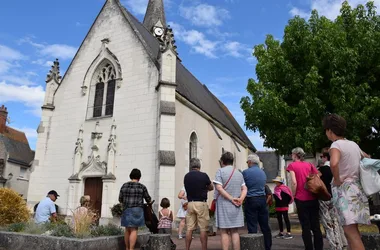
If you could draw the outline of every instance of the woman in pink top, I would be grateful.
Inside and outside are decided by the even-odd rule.
[[[320,229],[319,216],[319,203],[316,197],[309,191],[305,187],[308,175],[312,173],[319,173],[313,164],[304,161],[305,152],[302,148],[298,147],[292,150],[292,156],[293,162],[287,167],[287,171],[290,173],[291,179],[291,186],[293,194],[294,195],[299,219],[302,229],[302,236],[305,248],[305,250],[323,250],[323,237]],[[314,238],[314,243],[313,241],[311,231],[313,232]]]
[[[359,175],[361,158],[367,155],[361,151],[357,144],[344,138],[346,127],[346,122],[344,118],[335,114],[330,114],[325,117],[323,121],[323,126],[329,140],[333,142],[330,148],[330,167],[333,175],[332,192],[334,206],[337,208],[340,222],[343,227],[348,243],[350,249],[359,250],[365,250],[364,246],[362,242],[360,233],[358,228],[358,224],[370,224],[370,217],[368,200],[360,183]]]

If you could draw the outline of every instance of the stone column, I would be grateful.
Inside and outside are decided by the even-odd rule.
[[[111,207],[118,203],[117,197],[115,195],[114,190],[114,186],[116,181],[116,177],[112,174],[110,173],[102,177],[103,183],[102,198],[101,219],[100,223],[103,224],[107,224],[111,221],[113,217],[111,211]]]
[[[72,215],[72,213],[80,204],[80,196],[81,198],[80,191],[80,186],[82,182],[78,177],[77,175],[74,175],[69,178],[69,185],[68,200],[67,211],[67,215]]]
[[[158,173],[159,179],[157,185],[158,189],[157,202],[158,204],[164,196],[173,202],[176,196],[175,183],[175,166],[176,164],[175,151],[176,107],[175,109],[176,80],[176,75],[177,55],[176,48],[174,44],[174,36],[171,29],[167,28],[161,45],[160,70],[160,76],[159,83],[157,87],[158,95],[158,125],[157,130],[158,160]],[[178,208],[172,207],[173,212]]]

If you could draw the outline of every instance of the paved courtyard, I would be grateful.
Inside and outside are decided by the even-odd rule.
[[[294,238],[289,240],[279,239],[277,239],[273,238],[273,243],[272,250],[290,250],[304,249],[302,238],[300,234],[294,234]],[[208,242],[208,250],[221,250],[220,235],[215,235],[217,236],[209,237]],[[172,237],[173,240],[177,246],[176,250],[184,250],[185,248],[185,239],[180,240],[174,237]],[[196,250],[201,249],[200,239],[199,236],[195,236],[195,237],[192,242],[191,249]],[[324,244],[324,249],[329,249],[328,244],[328,243],[325,239]],[[277,234],[276,230],[273,234],[273,235]],[[241,233],[246,233],[246,231],[242,231]]]

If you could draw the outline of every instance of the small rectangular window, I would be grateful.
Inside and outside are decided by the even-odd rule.
[[[22,178],[26,179],[27,175],[26,177],[26,173],[27,169],[22,167],[20,167],[20,172],[19,177]]]

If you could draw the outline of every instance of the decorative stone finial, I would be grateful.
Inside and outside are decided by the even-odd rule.
[[[164,28],[166,27],[166,20],[164,6],[163,0],[149,0],[146,12],[144,19],[143,24],[148,30],[152,32],[154,27],[158,21],[162,21],[161,22]]]
[[[175,44],[174,34],[172,29],[168,24],[168,27],[166,29],[165,34],[161,43],[160,47],[162,52],[167,51],[165,50],[172,49],[177,55],[177,47]]]
[[[58,59],[56,59],[51,67],[51,69],[48,74],[47,77],[46,82],[48,82],[52,80],[54,80],[59,84],[62,77],[60,75],[60,70],[59,63]]]
[[[83,154],[83,125],[82,125],[79,131],[79,132],[76,144],[75,153]]]

